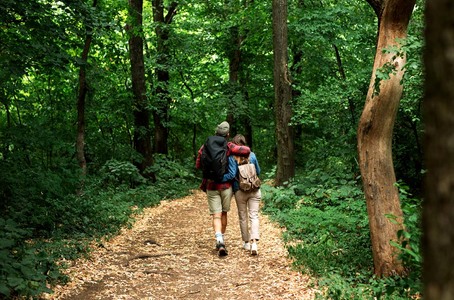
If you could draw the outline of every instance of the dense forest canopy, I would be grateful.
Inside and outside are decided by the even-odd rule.
[[[130,220],[131,207],[155,205],[161,200],[195,188],[201,175],[193,168],[197,150],[220,122],[229,120],[232,134],[243,133],[260,161],[264,179],[276,179],[278,149],[276,140],[275,97],[273,77],[273,9],[271,1],[185,1],[45,0],[3,0],[0,4],[0,167],[0,228],[9,235],[0,242],[8,275],[0,274],[0,282],[13,273],[27,281],[34,276],[14,267],[12,262],[22,257],[30,257],[30,268],[56,275],[58,268],[50,263],[63,255],[45,243],[46,239],[79,239],[112,234]],[[266,211],[279,216],[281,222],[301,226],[303,213],[316,214],[338,206],[358,215],[358,243],[369,252],[370,247],[356,143],[358,125],[370,84],[380,22],[369,0],[348,1],[327,0],[323,1],[287,1],[288,45],[288,83],[291,89],[291,120],[286,126],[292,129],[296,175],[276,189],[271,189]],[[392,135],[394,167],[402,201],[410,199],[403,212],[412,216],[409,228],[417,228],[411,244],[417,239],[422,177],[424,173],[421,112],[423,77],[422,56],[424,19],[423,2],[417,1],[409,22],[407,37],[399,42],[401,48],[383,50],[407,56],[402,83],[403,90]],[[46,289],[41,284],[34,288],[7,283],[0,290],[3,295],[39,293]],[[384,66],[376,70],[377,94],[380,82],[388,79],[394,70]],[[419,276],[419,251],[407,267]],[[289,229],[289,238],[300,239],[307,228],[295,228],[295,232]],[[143,69],[143,86],[138,90],[134,71]],[[133,60],[132,49],[143,49],[143,62]],[[299,211],[303,199],[317,211]],[[47,254],[39,258],[27,252],[30,247]],[[153,153],[142,148],[147,133]],[[134,5],[139,5],[143,13],[135,15]],[[143,165],[144,155],[150,155],[149,165]],[[363,256],[369,260],[368,270],[373,269],[371,256]],[[296,248],[289,251],[298,256],[303,250]],[[86,163],[86,170],[81,169],[81,157]]]
[[[80,57],[87,28],[93,33],[93,43],[86,66],[89,85],[87,97],[87,154],[97,155],[92,160],[101,164],[115,155],[119,160],[132,158],[128,148],[132,132],[131,81],[129,71],[127,36],[124,27],[127,21],[126,3],[102,1],[94,8],[90,3],[74,1],[65,2],[27,1],[8,7],[8,1],[2,5],[3,26],[2,37],[2,83],[3,97],[2,124],[10,130],[28,118],[41,118],[42,126],[34,126],[42,135],[45,128],[59,127],[64,138],[54,138],[47,143],[73,143],[75,112],[75,97]],[[196,135],[196,147],[230,111],[238,121],[233,130],[242,131],[246,130],[239,120],[246,119],[253,125],[253,141],[259,141],[261,146],[257,150],[268,164],[273,165],[274,132],[273,125],[272,49],[269,7],[264,4],[234,5],[203,3],[181,3],[169,29],[167,70],[170,74],[168,89],[173,101],[169,107],[169,151],[172,156],[187,157],[194,146],[190,141]],[[329,140],[330,136],[341,136],[352,139],[363,104],[373,57],[377,25],[371,8],[361,0],[356,3],[289,4],[289,57],[294,98],[292,123],[295,128],[299,165],[303,165],[314,141]],[[413,151],[417,140],[417,89],[410,89],[403,99],[402,116],[398,121],[396,135],[410,139],[409,143],[395,143],[400,150],[395,153],[410,160],[411,168],[401,167],[402,177],[415,181],[420,170],[420,152]],[[161,53],[157,53],[151,3],[144,2],[144,27],[146,79],[150,94],[157,84],[155,67]],[[242,35],[239,79],[235,83],[228,78],[228,67],[234,30]],[[411,36],[408,52],[418,46],[417,36]],[[418,72],[418,58],[412,57],[412,72]],[[150,110],[156,106],[154,95],[149,94]],[[419,35],[422,24],[414,24],[414,32]],[[417,73],[408,77],[415,83]],[[398,170],[401,163],[397,158],[396,165]],[[328,147],[336,151],[343,147]]]

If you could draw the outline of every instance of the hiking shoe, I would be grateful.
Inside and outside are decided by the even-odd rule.
[[[243,249],[249,251],[251,250],[250,245],[250,243],[248,242],[244,242],[243,245]]]
[[[217,242],[216,247],[218,251],[218,255],[220,256],[224,256],[228,255],[228,252],[227,251],[224,243],[218,243]]]
[[[251,255],[258,255],[258,249],[256,241],[255,243],[254,241],[251,245],[250,249],[251,251]]]

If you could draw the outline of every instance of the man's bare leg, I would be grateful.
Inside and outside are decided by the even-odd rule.
[[[227,225],[227,212],[222,212],[221,218],[221,222],[222,226],[221,229],[222,234],[225,234]]]
[[[212,215],[212,220],[213,228],[215,232],[216,233],[220,232],[223,233],[222,215],[222,213],[216,213]],[[224,229],[225,231],[225,228]]]
[[[224,226],[223,219],[223,213],[216,213],[212,215],[213,217],[213,228],[215,232],[215,236],[217,241],[217,245],[216,246],[219,252],[219,256],[223,256],[227,255],[227,251],[226,251],[224,242],[223,238],[223,234],[225,231],[226,226]],[[226,217],[224,217],[225,219],[225,223],[226,221]]]

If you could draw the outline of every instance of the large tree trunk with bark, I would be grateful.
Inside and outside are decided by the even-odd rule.
[[[146,94],[145,75],[143,47],[142,30],[142,20],[143,0],[129,0],[129,11],[131,24],[128,24],[127,28],[130,35],[129,42],[130,61],[131,65],[132,85],[134,100],[134,146],[137,152],[141,154],[142,160],[135,163],[142,175],[154,180],[156,176],[151,172],[145,170],[153,164],[150,125],[150,113]]]
[[[273,37],[274,59],[274,81],[275,103],[274,101],[277,153],[277,167],[275,183],[278,186],[282,185],[294,176],[295,169],[294,156],[294,151],[293,134],[292,129],[289,125],[292,113],[291,105],[292,93],[288,65],[288,54],[287,49],[288,45],[287,22],[287,0],[273,0],[272,4],[273,18]]]
[[[425,60],[426,77],[424,107],[425,131],[425,148],[427,172],[425,182],[425,196],[423,206],[423,266],[424,298],[428,300],[441,300],[454,299],[454,273],[453,269],[454,259],[454,130],[454,8],[452,0],[432,0],[426,2],[426,37]]]
[[[406,60],[404,56],[394,57],[397,53],[385,53],[383,50],[392,46],[400,47],[396,39],[406,37],[408,24],[414,6],[415,0],[380,0],[381,8],[374,7],[379,19],[379,28],[376,52],[371,80],[364,109],[359,122],[358,131],[358,149],[360,168],[368,212],[375,274],[379,276],[404,275],[404,268],[399,258],[397,249],[391,245],[390,241],[398,242],[397,232],[403,229],[403,216],[397,188],[392,156],[392,139],[393,129],[403,88],[401,82],[404,73],[403,68]],[[381,68],[388,68],[384,71],[390,73],[390,78],[382,80],[377,80],[377,70]]]
[[[154,153],[168,154],[168,141],[169,131],[168,127],[169,117],[169,110],[171,99],[168,89],[168,84],[170,77],[168,69],[169,63],[169,53],[170,53],[168,45],[169,31],[168,27],[171,23],[176,12],[177,2],[172,2],[168,9],[167,15],[164,17],[164,5],[163,0],[153,0],[153,17],[155,24],[155,31],[157,39],[157,67],[155,71],[157,78],[157,85],[154,92],[155,97],[153,114],[154,122]]]

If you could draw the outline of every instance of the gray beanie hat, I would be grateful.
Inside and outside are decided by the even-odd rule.
[[[228,122],[225,121],[223,122],[217,126],[216,131],[216,135],[222,136],[225,137],[229,132],[230,127]]]

